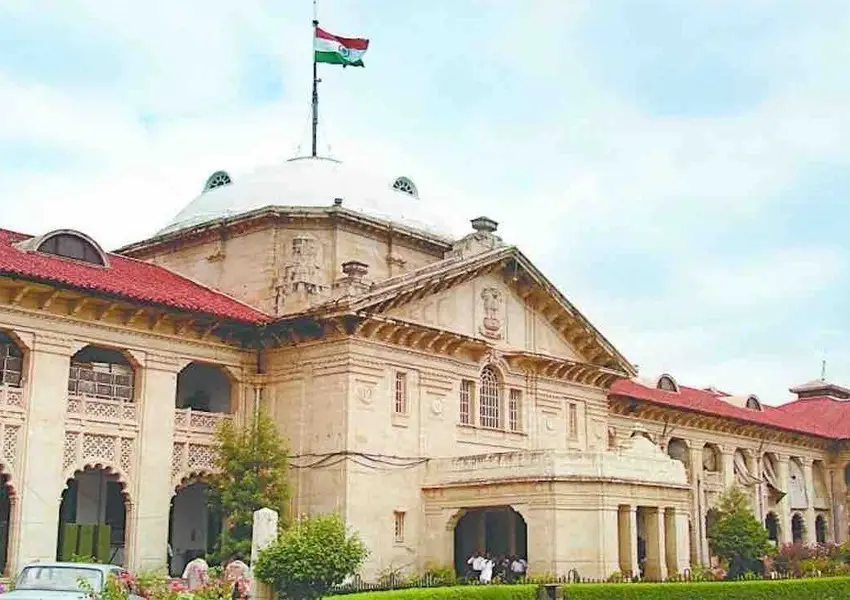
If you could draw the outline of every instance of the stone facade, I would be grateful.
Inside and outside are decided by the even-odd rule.
[[[21,377],[0,386],[0,461],[10,499],[7,571],[32,560],[53,560],[66,539],[62,523],[108,523],[111,527],[112,558],[138,570],[164,565],[170,540],[176,569],[205,548],[213,535],[197,485],[212,468],[214,427],[222,419],[249,419],[254,410],[268,411],[287,438],[293,455],[291,514],[338,511],[372,549],[363,577],[391,569],[420,571],[430,564],[463,566],[470,552],[526,555],[532,572],[606,577],[617,570],[661,578],[709,560],[704,525],[719,492],[737,481],[751,490],[758,518],[776,517],[779,541],[791,540],[794,518],[802,519],[804,540],[813,540],[825,519],[828,539],[846,539],[844,467],[850,454],[815,436],[793,435],[761,427],[740,428],[721,416],[693,419],[685,410],[640,407],[609,393],[612,384],[636,376],[634,368],[516,248],[504,245],[490,219],[475,219],[473,232],[456,242],[351,213],[336,205],[327,209],[261,211],[159,236],[122,250],[127,255],[167,267],[256,307],[270,316],[262,328],[238,326],[158,307],[11,277],[0,277],[0,343],[20,355]],[[82,488],[103,497],[105,510],[84,506]],[[783,496],[773,495],[761,474],[766,460]],[[118,490],[124,506],[117,517],[108,490]]]

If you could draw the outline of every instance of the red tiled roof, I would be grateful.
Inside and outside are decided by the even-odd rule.
[[[631,398],[702,414],[728,418],[750,423],[828,438],[837,438],[850,437],[850,402],[845,403],[825,398],[818,399],[819,402],[827,401],[834,405],[826,405],[831,409],[828,414],[820,405],[808,400],[797,401],[780,407],[762,406],[762,411],[735,406],[722,399],[726,394],[711,391],[679,386],[679,392],[673,392],[646,386],[632,380],[620,380],[613,385],[610,391],[611,395]]]
[[[268,320],[269,316],[233,298],[177,274],[163,267],[114,254],[108,254],[110,266],[106,268],[36,252],[28,252],[18,248],[14,245],[31,237],[6,230],[0,229],[0,273],[28,279],[42,281],[146,303],[248,323],[258,323]]]

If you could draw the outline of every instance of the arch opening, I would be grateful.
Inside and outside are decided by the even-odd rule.
[[[778,543],[779,537],[779,521],[777,515],[772,511],[767,513],[765,520],[765,527],[767,531],[769,540],[775,545]]]
[[[63,491],[59,508],[59,527],[56,560],[65,561],[86,558],[95,558],[98,562],[124,566],[128,515],[129,505],[127,501],[125,485],[114,472],[104,466],[95,466],[76,472]]]
[[[796,544],[803,542],[804,531],[805,531],[803,518],[801,514],[795,513],[792,517],[791,521],[792,531],[792,542]]]
[[[71,359],[69,370],[68,392],[70,396],[86,396],[114,402],[132,402],[135,398],[135,369],[125,354],[118,350],[89,345],[76,352]]]
[[[815,526],[816,542],[822,544],[827,542],[827,522],[826,518],[822,515],[818,515],[815,520]]]
[[[232,385],[230,377],[223,368],[210,364],[198,362],[192,362],[179,372],[177,379],[176,408],[207,412],[229,414],[233,412],[232,399]]]
[[[8,473],[0,471],[0,573],[8,574],[7,570],[9,566],[8,561],[8,553],[11,527],[12,507],[14,499],[14,490],[10,482],[10,477]]]
[[[59,230],[48,234],[37,241],[36,251],[45,254],[49,254],[65,258],[88,263],[103,267],[108,266],[106,255],[98,245],[89,237],[77,231],[69,230]]]
[[[483,556],[495,561],[497,566],[505,559],[517,558],[528,562],[527,525],[523,516],[509,505],[467,509],[454,527],[454,566],[458,576],[477,577],[472,571],[470,561],[474,556]],[[493,575],[497,575],[495,568]]]
[[[23,350],[13,338],[2,330],[0,330],[0,387],[5,386],[17,388],[21,387],[23,379]]]
[[[702,461],[703,471],[711,473],[718,473],[721,469],[722,464],[721,461],[719,448],[713,444],[707,444],[703,447],[702,454]]]
[[[201,477],[192,480],[181,486],[173,497],[170,504],[168,541],[169,545],[169,561],[168,568],[170,576],[179,577],[188,563],[198,557],[206,557],[214,552],[222,529],[222,517],[210,504],[208,483]]]

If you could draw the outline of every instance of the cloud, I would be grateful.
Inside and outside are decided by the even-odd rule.
[[[320,146],[355,166],[413,178],[430,209],[446,215],[459,235],[468,229],[468,219],[484,214],[500,220],[503,238],[522,247],[631,360],[656,371],[671,370],[683,383],[708,381],[725,389],[757,392],[769,402],[816,364],[825,343],[833,348],[830,361],[835,378],[850,380],[850,356],[838,353],[836,339],[850,324],[840,304],[850,287],[846,274],[847,249],[839,237],[822,234],[850,215],[840,200],[850,194],[850,179],[838,177],[850,164],[847,63],[850,8],[815,9],[756,2],[729,12],[729,3],[648,2],[637,11],[627,3],[533,1],[518,8],[495,0],[438,1],[413,5],[370,0],[324,0],[319,17],[330,31],[373,38],[365,70],[322,69]],[[32,232],[73,225],[112,248],[151,235],[195,197],[209,174],[224,167],[237,179],[257,166],[278,162],[309,146],[310,3],[188,1],[135,3],[68,0],[46,11],[21,1],[0,6],[7,33],[0,33],[0,179],[2,226]]]

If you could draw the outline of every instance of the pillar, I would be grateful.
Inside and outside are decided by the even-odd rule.
[[[840,465],[829,470],[832,513],[831,528],[833,539],[836,543],[841,544],[845,543],[848,538],[848,524],[845,503],[847,488],[844,476],[844,470]]]
[[[621,505],[618,510],[618,536],[619,566],[621,573],[625,576],[635,576],[639,575],[638,553],[637,546],[637,507],[628,505]]]
[[[707,541],[705,529],[705,496],[703,492],[704,479],[702,453],[703,443],[695,443],[690,451],[691,499],[691,518],[694,526],[690,543],[695,550],[696,559],[699,564],[704,564],[708,563],[707,552],[703,551],[704,543],[707,551]]]
[[[516,539],[517,517],[516,513],[509,508],[506,511],[507,529],[508,547],[508,551],[511,556],[516,555]]]
[[[646,507],[646,560],[646,575],[648,579],[661,581],[667,578],[664,508],[656,507]]]
[[[666,552],[668,576],[676,573],[681,574],[690,568],[690,538],[688,530],[689,519],[685,511],[669,507],[665,512],[665,526]]]
[[[761,493],[763,483],[753,483],[751,491],[750,500],[754,517],[763,524],[764,520],[763,499]],[[748,470],[752,476],[761,479],[761,457],[755,455],[755,453],[746,453],[745,456]]]
[[[70,358],[72,354],[71,340],[48,334],[36,334],[32,340],[32,346],[29,350],[26,384],[27,388],[27,422],[22,441],[23,449],[18,481],[14,482],[20,502],[19,519],[13,526],[15,530],[11,537],[9,550],[10,572],[34,561],[48,562],[56,559],[61,494],[65,486],[63,470],[65,420]]]
[[[171,464],[174,433],[174,414],[178,366],[177,361],[168,357],[149,354],[142,369],[141,418],[134,478],[133,509],[130,515],[130,567],[137,572],[163,568],[166,564],[166,550],[168,541],[169,509],[173,491]]]
[[[790,492],[789,483],[789,457],[786,455],[777,455],[776,468],[776,475],[780,485],[786,493],[778,503],[776,507],[780,530],[778,542],[781,545],[791,543],[792,539],[790,501],[789,496]]]
[[[620,540],[619,531],[619,509],[615,507],[600,508],[600,526],[599,537],[600,565],[599,576],[606,579],[616,572],[621,571],[619,563],[619,558],[620,554],[619,549]]]
[[[804,529],[803,538],[805,543],[813,543],[816,541],[815,518],[815,510],[814,506],[815,492],[814,490],[812,460],[808,458],[800,458],[804,477],[806,493],[806,508],[803,514],[804,518]]]

